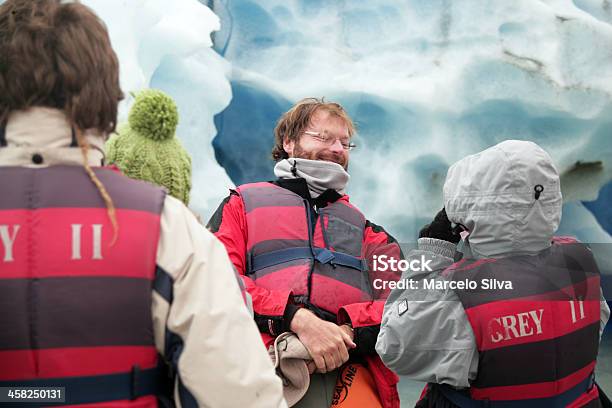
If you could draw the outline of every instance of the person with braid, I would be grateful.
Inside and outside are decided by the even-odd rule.
[[[6,0],[0,7],[0,387],[64,388],[58,404],[115,407],[150,407],[175,404],[182,407],[285,407],[281,385],[244,303],[224,246],[199,223],[183,203],[152,184],[127,178],[116,170],[104,167],[103,142],[115,129],[120,91],[118,62],[103,22],[88,8],[80,3],[55,0]]]

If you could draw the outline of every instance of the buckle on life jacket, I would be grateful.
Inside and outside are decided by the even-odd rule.
[[[253,274],[259,270],[275,265],[279,265],[296,260],[303,259],[313,259],[322,264],[330,264],[335,267],[342,266],[361,271],[367,270],[366,263],[360,258],[346,254],[332,251],[326,248],[295,247],[269,252],[255,256],[251,253],[247,255],[247,275]]]
[[[325,248],[321,248],[316,250],[316,254],[315,257],[316,261],[321,262],[319,263],[325,264],[329,263],[334,267],[335,267],[335,263],[333,262],[335,258],[334,254],[329,250]]]

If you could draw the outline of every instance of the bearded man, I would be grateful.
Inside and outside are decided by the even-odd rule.
[[[275,129],[275,145],[273,150],[275,181],[244,184],[231,191],[210,220],[208,227],[224,244],[252,299],[256,322],[266,346],[271,346],[278,335],[285,332],[294,332],[312,357],[308,390],[295,406],[302,407],[331,406],[339,369],[347,363],[359,363],[373,384],[374,394],[382,407],[400,407],[396,385],[398,378],[383,365],[374,348],[387,292],[374,284],[375,277],[384,280],[398,280],[394,273],[382,276],[371,268],[375,255],[402,259],[401,249],[395,240],[382,228],[372,223],[350,202],[345,190],[349,177],[348,168],[350,152],[355,146],[352,140],[355,130],[352,120],[340,105],[309,97],[299,102],[280,118]]]

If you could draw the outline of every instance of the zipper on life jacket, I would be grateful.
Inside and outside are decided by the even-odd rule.
[[[308,231],[308,238],[311,255],[311,263],[307,279],[307,292],[302,302],[310,311],[314,312],[316,316],[327,321],[334,322],[338,319],[335,315],[321,309],[310,301],[311,297],[312,283],[313,276],[316,263],[314,247],[314,232],[316,225],[317,218],[323,218],[318,216],[318,210],[315,205],[311,206],[307,199],[303,199],[307,217]]]
[[[311,210],[312,207],[307,199],[303,199],[304,206],[306,211],[308,228],[308,238],[309,246],[311,253],[311,263],[307,279],[307,290],[306,299],[309,304],[310,300],[312,285],[312,276],[314,272],[315,264],[316,263],[313,242],[314,229],[313,216]],[[315,206],[315,215],[317,214]],[[316,222],[315,218],[314,222]]]
[[[318,218],[320,222],[321,232],[323,238],[324,246],[325,248],[330,249],[330,248],[326,231],[325,225],[324,214],[320,214]],[[332,263],[332,265],[335,269],[335,264]]]
[[[324,248],[330,249],[325,228],[324,221],[324,213],[321,213],[322,209],[313,203],[312,208],[314,212],[314,218],[310,224],[313,230],[312,233],[313,241],[314,239],[314,233],[316,229],[316,225],[317,221],[319,221],[324,244]]]
[[[316,204],[312,204],[311,206],[309,201],[307,205],[313,210],[310,213],[312,218],[310,223],[309,225],[311,226],[312,230],[312,235],[314,241],[314,232],[316,228],[316,223],[318,218],[320,218],[319,215],[319,209]]]

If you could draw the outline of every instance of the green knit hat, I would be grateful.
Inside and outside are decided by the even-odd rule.
[[[176,105],[171,97],[159,90],[149,89],[137,94],[128,118],[128,122],[119,126],[118,132],[106,142],[107,164],[114,164],[126,175],[131,178],[148,181],[167,188],[170,194],[188,205],[191,186],[191,158],[175,135],[176,127],[178,123],[178,113]]]

